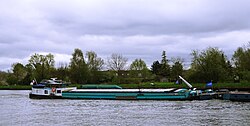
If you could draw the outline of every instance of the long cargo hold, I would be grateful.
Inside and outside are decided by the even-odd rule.
[[[79,89],[68,91],[66,91],[62,92],[62,98],[77,99],[110,99],[123,100],[121,99],[127,100],[131,99],[138,100],[187,100],[191,99],[190,90],[184,89],[176,89],[173,88],[169,89]]]

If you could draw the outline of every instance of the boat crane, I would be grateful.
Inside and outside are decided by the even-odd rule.
[[[197,88],[193,88],[193,86],[182,77],[180,76],[178,77],[191,89],[195,90]]]

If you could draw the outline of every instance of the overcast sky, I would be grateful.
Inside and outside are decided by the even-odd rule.
[[[225,52],[228,57],[231,57],[235,50],[250,41],[250,0],[0,0],[0,70],[6,70],[11,69],[11,65],[16,62],[26,64],[31,55],[35,53],[45,54],[51,53],[55,56],[56,64],[60,62],[69,63],[72,54],[75,48],[81,49],[84,53],[91,50],[96,52],[99,56],[105,59],[113,53],[119,53],[128,58],[130,62],[137,58],[142,58],[150,66],[156,60],[161,60],[162,51],[166,49],[167,58],[176,57],[183,57],[185,65],[189,65],[191,58],[190,54],[192,50],[197,49],[202,50],[208,47],[217,47]]]

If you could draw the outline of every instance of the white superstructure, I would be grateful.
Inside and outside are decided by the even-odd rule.
[[[54,78],[50,79],[52,80],[44,80],[39,83],[40,84],[35,84],[35,85],[33,84],[30,94],[30,98],[51,98],[56,97],[60,98],[62,96],[62,92],[65,91],[72,90],[76,90],[76,87],[65,87],[69,84],[62,82],[64,81],[58,80],[57,80]]]

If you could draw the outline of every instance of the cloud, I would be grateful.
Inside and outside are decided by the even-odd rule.
[[[80,48],[84,52],[92,50],[105,59],[113,53],[120,53],[127,57],[130,62],[137,58],[143,58],[149,67],[153,61],[161,59],[161,54],[164,49],[167,53],[167,57],[182,57],[187,64],[191,59],[190,54],[191,50],[198,49],[203,50],[210,46],[220,48],[230,57],[237,48],[249,41],[250,27],[250,2],[246,0],[237,0],[228,2],[227,0],[214,1],[210,0],[177,0],[173,1],[167,0],[119,0],[121,1],[113,0],[76,0],[72,1],[68,0],[53,0],[53,2],[48,0],[39,1],[27,0],[18,1],[18,0],[0,1],[0,70],[5,70],[10,69],[12,63],[17,62],[27,63],[27,59],[34,53],[53,53],[57,62],[69,62],[70,56],[75,48]]]
[[[57,1],[52,4],[50,4],[46,1],[36,4],[37,8],[45,14],[44,18],[50,22],[59,29],[63,29],[70,32],[74,32],[76,34],[111,34],[122,35],[145,34],[185,34],[205,32],[210,32],[232,30],[238,30],[250,27],[248,21],[249,6],[247,1],[240,1],[229,3],[226,1],[221,2],[199,1],[179,1],[175,2],[158,0],[154,1],[140,1],[142,0],[135,1],[131,0],[125,1],[114,1],[116,0],[100,1],[96,0],[90,1],[86,1],[78,1],[74,2],[64,1],[65,2]]]

